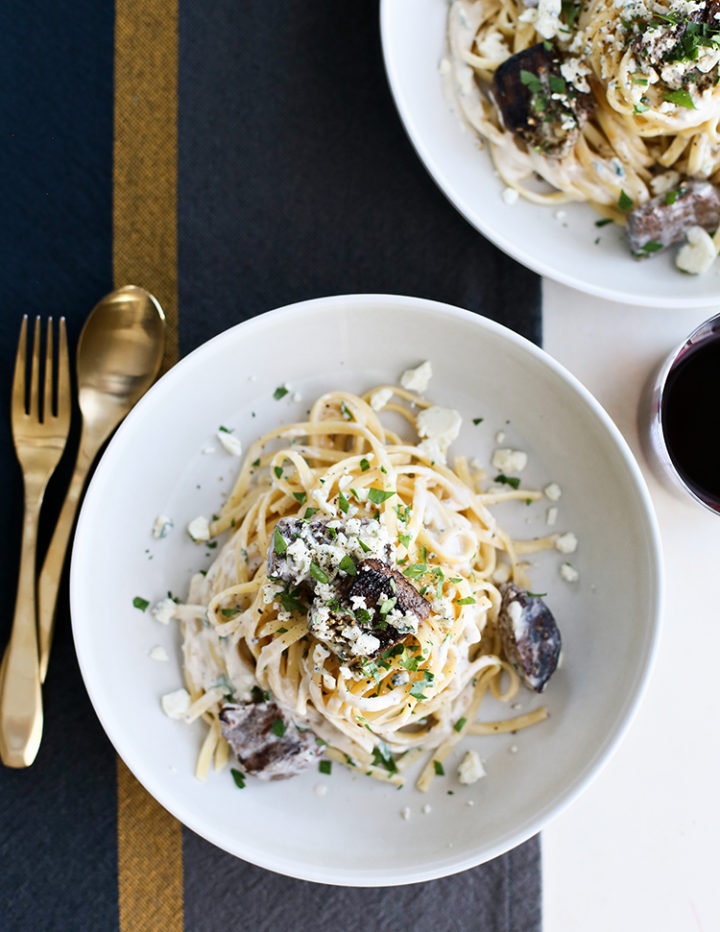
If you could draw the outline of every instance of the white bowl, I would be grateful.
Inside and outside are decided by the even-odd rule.
[[[447,0],[381,0],[381,29],[385,65],[392,93],[407,134],[429,173],[458,211],[493,243],[530,269],[585,292],[621,302],[662,308],[715,306],[720,300],[720,281],[715,266],[702,277],[683,274],[674,266],[674,249],[641,261],[632,259],[627,246],[624,229],[614,225],[596,228],[597,215],[587,204],[563,204],[560,210],[520,201],[508,206],[501,198],[504,185],[496,175],[488,151],[480,151],[477,138],[451,110],[437,66],[445,54]]]
[[[79,519],[72,560],[71,596],[74,637],[83,677],[97,714],[121,757],[148,791],[187,826],[222,848],[260,866],[307,880],[360,886],[410,883],[461,871],[500,854],[533,835],[589,782],[620,739],[638,702],[647,677],[657,634],[660,596],[660,560],[657,531],[647,491],[629,449],[607,415],[579,383],[541,350],[497,323],[450,306],[407,296],[357,295],[319,299],[277,310],[228,330],[189,355],[159,381],[121,426],[96,470]],[[210,563],[211,553],[193,544],[184,530],[189,519],[217,511],[221,494],[229,489],[239,463],[213,438],[220,425],[232,428],[245,447],[267,428],[303,416],[310,400],[331,387],[361,391],[396,378],[404,368],[430,357],[435,372],[427,396],[461,411],[465,422],[454,451],[489,460],[497,430],[505,431],[507,444],[530,453],[524,481],[541,488],[553,479],[563,488],[557,530],[573,529],[581,544],[570,559],[580,571],[580,582],[571,585],[558,576],[563,556],[555,551],[531,557],[533,587],[547,593],[564,638],[564,662],[541,698],[523,689],[523,709],[547,703],[550,719],[519,734],[467,739],[484,760],[488,776],[470,788],[459,785],[455,773],[462,751],[455,754],[427,797],[410,786],[400,791],[334,764],[330,778],[313,771],[285,782],[265,784],[251,779],[240,792],[226,770],[201,783],[193,777],[196,754],[205,729],[166,718],[159,698],[182,685],[178,631],[132,606],[135,595],[155,602],[168,592],[184,595],[191,573]],[[546,502],[505,504],[498,515],[517,537],[546,534]],[[170,515],[176,526],[165,539],[153,540],[150,531],[157,514]],[[155,663],[147,654],[157,644],[165,647],[171,662]],[[279,401],[273,399],[274,388],[287,381],[293,390]],[[411,819],[400,818],[405,805],[411,808]]]

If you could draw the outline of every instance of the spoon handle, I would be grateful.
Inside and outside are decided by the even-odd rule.
[[[104,438],[90,436],[83,427],[75,468],[38,580],[38,635],[40,680],[44,683],[47,672],[56,616],[58,593],[69,542],[73,528],[77,510],[89,469]]]

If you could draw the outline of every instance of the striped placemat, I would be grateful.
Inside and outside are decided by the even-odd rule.
[[[315,0],[217,0],[209,5],[183,0],[116,0],[115,7],[86,0],[67,6],[38,0],[20,7],[0,6],[2,221],[0,225],[0,399],[5,556],[0,571],[8,608],[0,622],[0,642],[7,641],[16,582],[21,518],[21,477],[12,452],[8,403],[19,320],[23,313],[65,314],[74,345],[89,308],[112,287],[134,281],[158,296],[170,323],[165,367],[217,332],[273,307],[319,295],[367,291],[414,294],[458,304],[488,315],[540,342],[540,281],[493,248],[455,213],[425,173],[398,123],[382,68],[375,2],[348,0],[340,7]],[[87,700],[72,649],[66,584],[45,692],[45,735],[37,761],[28,772],[0,769],[0,927],[4,929],[209,930],[238,925],[258,929],[485,929],[515,932],[540,928],[540,858],[537,838],[479,869],[422,885],[370,890],[327,887],[284,878],[232,858],[180,826],[138,784],[110,747]],[[49,491],[41,543],[46,545],[68,475],[68,456]]]

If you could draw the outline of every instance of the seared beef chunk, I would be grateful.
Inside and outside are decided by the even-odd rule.
[[[373,657],[417,629],[419,622],[426,619],[430,611],[430,605],[398,570],[377,559],[367,559],[358,564],[356,575],[345,580],[335,604],[324,605],[316,600],[309,614],[309,630],[343,660]]]
[[[563,78],[560,70],[561,54],[551,43],[541,42],[510,57],[496,70],[493,81],[492,95],[500,112],[504,126],[529,147],[540,150],[550,157],[562,157],[571,150],[578,138],[580,130],[592,107],[592,97],[588,94],[579,92]]]
[[[374,609],[376,620],[381,613],[381,607],[390,599],[394,604],[384,613],[399,612],[403,615],[413,614],[422,622],[429,616],[430,604],[415,588],[401,572],[387,564],[375,559],[367,559],[358,565],[357,575],[352,579],[346,593],[346,599],[351,602],[354,596],[364,598],[368,612]]]
[[[708,182],[684,182],[679,189],[657,196],[630,210],[627,215],[627,230],[630,248],[635,256],[643,257],[684,239],[686,231],[693,226],[700,226],[709,231],[714,231],[720,224],[720,189]]]
[[[275,702],[227,704],[220,711],[221,732],[234,752],[243,771],[264,780],[277,780],[289,778],[309,768],[323,752],[323,748],[317,742],[313,733],[309,731],[299,731],[294,723],[284,715]]]
[[[524,589],[509,583],[501,587],[502,599],[499,617],[499,627],[504,650],[509,662],[514,665],[527,686],[537,692],[542,692],[557,665],[561,649],[561,636],[552,614],[540,597],[532,596]]]

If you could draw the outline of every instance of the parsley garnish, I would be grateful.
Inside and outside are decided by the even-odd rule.
[[[611,218],[602,218],[602,219],[595,221],[595,227],[603,227],[614,222]]]
[[[305,512],[303,516],[303,520],[308,520],[314,515],[318,512],[318,508],[308,507]]]
[[[283,474],[283,470],[281,466],[278,466],[274,467],[274,473],[277,478],[281,478]]]
[[[270,696],[269,692],[262,690],[258,685],[254,685],[251,690],[251,695],[253,703],[258,703],[269,700]]]
[[[476,426],[481,423],[483,422],[484,418],[480,417],[478,417],[472,419],[472,423]]]
[[[475,604],[477,600],[471,596],[460,599],[455,599],[456,604],[461,605]]]
[[[282,399],[288,392],[288,388],[284,386],[278,386],[275,390],[272,397],[276,400]]]
[[[276,526],[273,536],[273,549],[275,553],[280,554],[285,553],[287,549],[287,544],[278,528]]]
[[[628,196],[624,190],[622,189],[619,197],[618,204],[621,210],[626,211],[630,210],[634,205],[633,199]]]
[[[492,480],[496,483],[509,485],[514,489],[518,489],[520,484],[520,477],[508,477],[501,473]]]
[[[433,760],[434,769],[437,776],[444,776],[445,774],[444,768],[441,762],[437,760]]]
[[[635,251],[635,255],[641,257],[647,256],[664,248],[662,243],[650,240],[637,250]]]
[[[393,757],[388,747],[381,741],[379,746],[373,750],[373,760],[372,762],[374,766],[382,767],[392,773],[397,772],[397,766]]]
[[[664,197],[664,201],[666,205],[670,205],[674,204],[678,197],[680,193],[678,190],[671,190],[666,192]]]
[[[339,568],[349,575],[354,576],[357,574],[357,569],[354,562],[350,556],[346,554],[342,559],[339,564]]]
[[[395,491],[387,491],[371,487],[368,491],[368,500],[374,504],[380,504],[384,502],[394,495],[395,495]]]
[[[370,469],[370,464],[367,459],[363,458],[360,461],[361,472],[362,471],[366,471]]]
[[[283,737],[285,733],[286,729],[286,725],[281,718],[275,718],[272,725],[271,729],[274,734],[278,737]]]
[[[256,460],[251,463],[251,466],[255,467],[259,467],[260,465],[260,458],[257,458]]]
[[[415,682],[410,690],[410,695],[419,700],[425,700],[426,698],[423,691],[426,687],[431,686],[434,680],[434,675],[427,670],[423,672],[422,679]]]
[[[329,582],[329,578],[325,572],[313,562],[311,562],[310,567],[310,575],[314,578],[321,583],[326,584]]]
[[[241,789],[245,788],[245,775],[240,771],[234,768],[231,768],[231,774],[233,778],[235,784],[237,788]]]
[[[456,732],[461,732],[467,721],[466,717],[461,717],[455,724],[453,727]]]
[[[307,492],[296,492],[292,496],[302,505],[306,503],[307,497]]]
[[[408,548],[411,539],[410,535],[406,534],[401,534],[397,536],[399,541],[404,547]]]
[[[340,510],[344,513],[347,513],[349,508],[349,502],[341,490],[338,496],[338,502]]]
[[[133,599],[133,606],[138,609],[144,612],[150,604],[148,600],[138,596]]]
[[[427,564],[423,563],[417,563],[406,568],[403,573],[406,577],[417,580],[427,573]]]
[[[663,95],[663,99],[678,106],[690,109],[696,109],[689,90],[685,89],[680,89],[673,91],[668,91]]]
[[[332,766],[332,762],[329,760],[320,760],[318,767],[319,772],[327,775],[331,775]]]
[[[344,401],[342,401],[340,407],[341,412],[344,419],[349,421],[353,421],[353,416],[351,412]]]
[[[532,592],[528,590],[526,593],[528,597],[538,598],[547,596],[547,592],[539,593]]]

